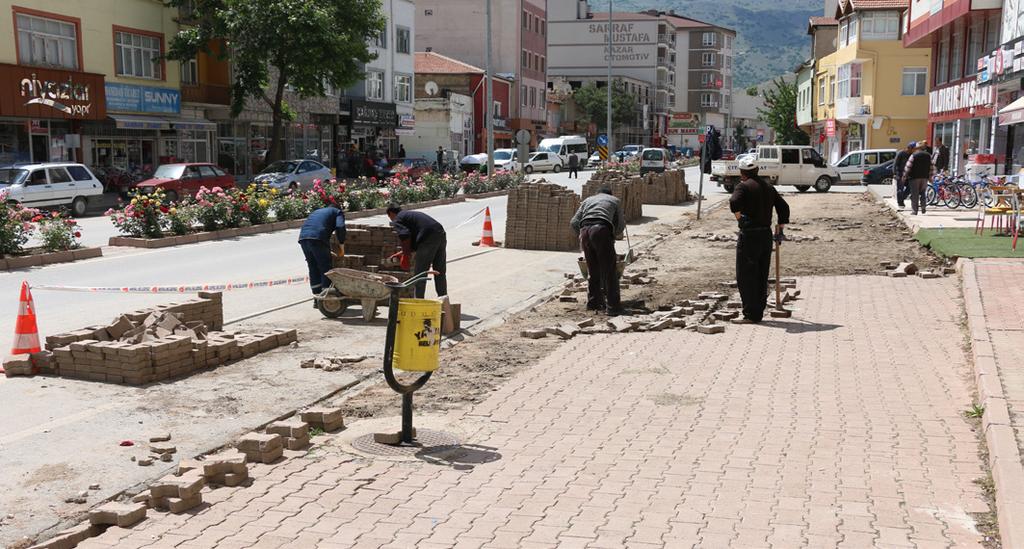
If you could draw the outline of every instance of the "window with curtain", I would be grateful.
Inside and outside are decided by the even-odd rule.
[[[411,49],[410,31],[408,28],[400,27],[396,27],[396,49],[397,53],[402,53],[406,54],[410,53]]]
[[[19,63],[30,65],[57,67],[74,70],[78,70],[77,39],[77,28],[73,23],[18,13],[16,19],[18,37]]]
[[[942,35],[938,47],[938,53],[936,67],[936,83],[941,84],[945,83],[949,80],[950,46],[950,36],[948,27],[942,30]]]
[[[967,45],[967,51],[965,65],[965,73],[968,77],[977,73],[977,60],[983,56],[984,36],[984,19],[979,18],[975,18],[971,23],[968,30]]]
[[[965,32],[964,21],[962,18],[956,21],[952,35],[951,70],[950,68],[949,80],[957,80],[963,77],[965,40]]]
[[[161,40],[157,37],[126,32],[115,32],[115,71],[117,75],[151,79],[162,79],[160,55],[162,55]]]
[[[870,11],[861,15],[861,38],[865,40],[895,40],[899,39],[899,13],[894,11]]]
[[[384,100],[384,72],[380,71],[367,71],[366,76],[366,95],[368,99],[380,101]]]
[[[902,96],[922,96],[926,94],[927,76],[927,69],[923,67],[918,68],[910,67],[904,67],[902,75]]]
[[[181,65],[181,83],[185,85],[191,85],[193,86],[198,85],[198,66],[196,57],[180,63]]]
[[[844,19],[840,22],[839,37],[839,42],[840,46],[847,46],[849,43],[849,23],[848,19]]]
[[[396,102],[403,102],[405,103],[412,102],[412,95],[411,91],[412,87],[412,77],[408,75],[394,75],[394,98]]]

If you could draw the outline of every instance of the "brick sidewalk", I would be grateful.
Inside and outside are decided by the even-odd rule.
[[[758,326],[730,326],[725,335],[705,336],[683,331],[578,337],[471,409],[444,418],[467,429],[463,442],[493,448],[501,459],[462,470],[424,462],[393,462],[355,457],[323,437],[310,455],[252,467],[253,486],[205,492],[206,505],[194,514],[172,515],[150,511],[150,517],[132,529],[113,528],[78,547],[527,547],[889,547],[971,547],[981,542],[969,513],[989,511],[974,480],[985,475],[975,435],[961,413],[971,405],[971,377],[961,346],[957,280],[888,279],[879,277],[805,278],[795,319]]]

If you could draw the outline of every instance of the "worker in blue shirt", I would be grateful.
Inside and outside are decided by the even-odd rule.
[[[338,207],[329,206],[315,210],[311,213],[301,227],[299,235],[299,242],[309,269],[309,279],[311,290],[314,295],[320,295],[329,284],[325,274],[333,268],[330,246],[330,236],[335,233],[339,245],[344,245],[346,238],[346,231],[344,214]]]

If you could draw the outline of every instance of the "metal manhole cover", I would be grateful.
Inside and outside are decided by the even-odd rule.
[[[352,443],[352,447],[358,451],[376,455],[398,457],[412,457],[418,454],[431,454],[450,450],[459,446],[458,440],[453,436],[445,432],[416,428],[416,438],[412,445],[392,446],[375,442],[373,434],[368,434],[355,439]]]

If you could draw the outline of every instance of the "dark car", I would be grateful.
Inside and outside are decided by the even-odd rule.
[[[205,163],[180,163],[161,165],[150,179],[140,182],[136,186],[139,192],[150,192],[158,188],[164,190],[167,202],[174,202],[182,197],[195,195],[202,186],[208,189],[216,187],[226,189],[235,187],[234,178],[216,165]]]
[[[864,170],[863,176],[861,181],[863,185],[891,185],[893,182],[893,168],[894,160],[890,160],[873,168]]]
[[[723,149],[721,160],[736,160],[736,152],[731,149]]]

